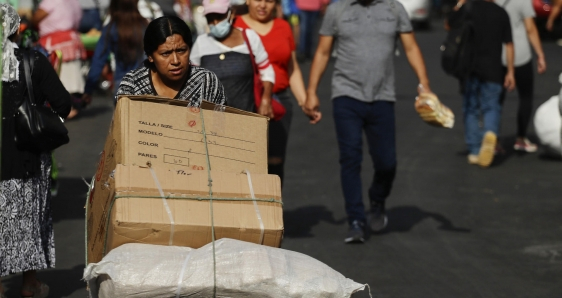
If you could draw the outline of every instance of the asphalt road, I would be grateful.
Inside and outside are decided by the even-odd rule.
[[[439,65],[439,47],[445,33],[435,21],[432,30],[417,32],[417,38],[425,57],[433,90],[457,114],[457,122],[453,130],[440,129],[428,126],[419,119],[413,107],[417,81],[404,56],[396,58],[398,101],[396,105],[397,123],[398,171],[393,190],[387,202],[390,227],[385,234],[373,236],[364,245],[346,245],[343,241],[347,228],[339,177],[338,154],[330,103],[330,67],[323,79],[319,93],[322,100],[323,122],[313,126],[296,111],[289,142],[284,192],[285,236],[283,248],[305,253],[324,262],[353,280],[370,285],[374,297],[562,297],[562,201],[562,162],[543,158],[538,154],[516,154],[511,148],[515,135],[515,118],[517,99],[513,93],[508,97],[503,114],[501,140],[508,152],[486,170],[466,163],[461,114],[461,100],[455,80],[444,75]],[[57,260],[56,269],[39,272],[39,277],[51,286],[51,297],[86,297],[85,285],[81,280],[84,263],[84,204],[87,188],[82,178],[89,180],[94,173],[112,115],[112,103],[109,97],[97,96],[92,106],[85,110],[79,119],[68,122],[72,143],[56,152],[61,168],[61,184],[59,196],[53,200]],[[558,75],[562,72],[562,49],[553,42],[544,43],[549,72],[536,78],[535,107],[559,91]],[[17,297],[21,280],[18,275],[3,280],[10,297]],[[369,156],[365,153],[363,172],[364,198],[373,173]],[[306,75],[311,64],[305,62],[302,67]],[[364,292],[356,297],[369,297]]]

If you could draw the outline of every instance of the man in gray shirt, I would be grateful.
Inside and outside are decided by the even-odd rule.
[[[332,46],[336,37],[338,42],[336,48],[337,58],[332,78],[332,98],[333,110],[340,155],[340,172],[346,210],[350,227],[344,242],[364,242],[365,238],[364,233],[367,222],[362,197],[360,170],[362,158],[362,132],[365,131],[375,171],[375,175],[369,191],[371,206],[368,225],[372,232],[382,232],[387,225],[387,218],[385,214],[385,201],[390,193],[396,170],[395,125],[394,104],[395,100],[394,73],[394,57],[397,36],[402,43],[407,57],[419,80],[418,91],[431,92],[422,55],[414,36],[409,18],[402,4],[395,0],[341,0],[328,6],[320,32],[319,44],[312,64],[307,93],[307,101],[303,108],[313,124],[321,120],[322,115],[319,109],[319,99],[316,93],[319,81],[329,60]]]

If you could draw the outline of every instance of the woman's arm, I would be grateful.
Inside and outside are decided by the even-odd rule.
[[[31,21],[33,27],[38,27],[39,23],[48,16],[49,13],[44,10],[40,8],[36,10],[36,11],[33,15]]]
[[[134,92],[134,86],[135,84],[134,79],[130,71],[124,76],[117,90],[114,101],[117,102],[119,96],[124,95],[135,95]]]
[[[225,92],[224,87],[216,75],[216,74],[210,71],[206,70],[208,75],[205,75],[205,79],[203,88],[203,99],[220,105],[227,105],[227,100]]]
[[[539,34],[534,21],[534,18],[530,17],[529,18],[525,18],[524,22],[529,40],[537,56],[537,70],[540,75],[546,71],[546,63],[544,54]]]
[[[298,103],[301,107],[305,104],[306,100],[306,91],[302,74],[301,70],[296,58],[296,53],[294,50],[291,54],[291,59],[289,62],[288,67],[289,81],[291,90],[296,99]]]
[[[66,118],[70,112],[71,108],[71,96],[63,85],[53,67],[45,56],[35,51],[33,51],[31,56],[34,57],[35,63],[33,70],[32,79],[39,87],[39,91],[43,96],[50,105],[53,110],[61,117]],[[37,95],[38,91],[34,90]]]

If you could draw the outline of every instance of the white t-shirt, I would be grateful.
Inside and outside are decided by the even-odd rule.
[[[535,12],[533,8],[531,0],[496,0],[495,3],[504,8],[509,15],[515,52],[515,57],[514,62],[515,66],[521,66],[529,62],[533,58],[525,24],[525,18],[535,18]],[[506,60],[505,46],[503,47],[502,60],[504,65],[507,65]]]
[[[201,57],[208,55],[214,55],[229,52],[235,52],[249,55],[249,50],[246,43],[231,48],[226,46],[218,41],[212,36],[209,34],[203,34],[198,36],[191,50],[190,57],[192,64],[199,66],[201,63]],[[275,83],[275,76],[273,68],[269,62],[268,55],[262,43],[260,38],[256,32],[247,28],[246,33],[259,70],[261,80],[273,83]],[[235,30],[240,30],[242,29],[235,28]]]

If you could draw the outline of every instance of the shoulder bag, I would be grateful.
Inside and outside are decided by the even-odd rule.
[[[65,126],[61,117],[49,107],[43,105],[39,106],[35,101],[34,96],[31,77],[33,66],[33,59],[30,51],[23,51],[23,57],[24,69],[27,91],[27,96],[24,96],[23,102],[18,109],[15,116],[15,141],[16,145],[19,150],[36,152],[48,152],[69,142],[68,131]]]
[[[246,28],[242,32],[245,41],[249,50],[251,60],[254,72],[254,96],[255,100],[256,108],[259,108],[262,99],[263,91],[263,84],[261,80],[258,67],[255,61],[255,57],[253,53],[252,48],[246,33]],[[278,121],[284,116],[286,112],[286,108],[279,101],[272,97],[271,104],[274,115],[273,120]]]

